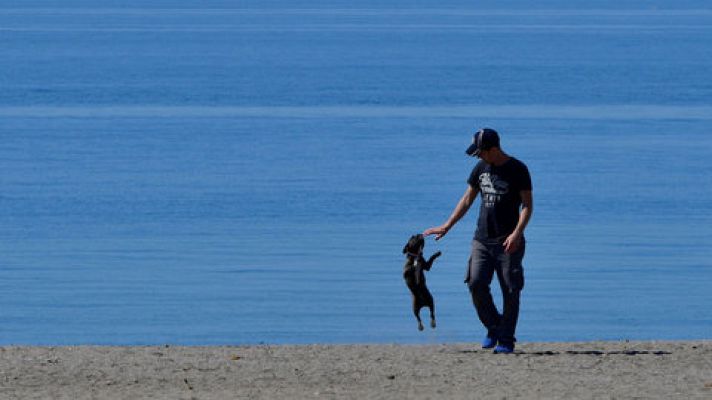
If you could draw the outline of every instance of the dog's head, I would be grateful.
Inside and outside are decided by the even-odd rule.
[[[424,246],[425,242],[423,234],[416,234],[411,236],[403,249],[403,254],[414,254],[418,255],[422,253]]]

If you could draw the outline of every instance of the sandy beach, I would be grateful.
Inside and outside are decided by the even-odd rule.
[[[0,399],[213,399],[300,398],[407,399],[524,398],[703,398],[712,399],[712,341],[654,342],[620,342],[542,343],[522,343],[513,355],[499,355],[479,348],[478,344],[412,345],[339,345],[180,347],[173,346],[127,347],[80,346],[76,347],[0,347]]]

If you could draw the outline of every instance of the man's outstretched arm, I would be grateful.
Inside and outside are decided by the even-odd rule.
[[[432,234],[436,235],[435,239],[438,240],[445,236],[448,232],[467,212],[473,203],[477,195],[477,190],[469,185],[459,201],[451,215],[443,225],[430,228],[424,231],[424,236],[428,236]]]

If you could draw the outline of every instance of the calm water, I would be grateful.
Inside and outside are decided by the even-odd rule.
[[[444,251],[427,278],[438,309],[439,327],[418,333],[401,273],[403,244],[411,234],[444,221],[460,197],[474,162],[463,155],[474,127],[491,126],[501,131],[503,148],[528,164],[533,176],[536,212],[527,232],[526,279],[518,336],[523,341],[618,339],[685,339],[712,338],[712,11],[701,1],[674,2],[675,8],[652,8],[645,2],[592,2],[589,9],[575,9],[567,2],[546,1],[533,8],[525,2],[491,3],[448,2],[438,8],[415,2],[365,2],[356,9],[346,2],[317,2],[298,7],[290,2],[153,2],[150,10],[139,3],[72,1],[58,5],[50,1],[2,2],[0,10],[0,344],[198,344],[395,342],[420,343],[478,340],[483,335],[462,280],[477,213],[472,212],[441,242],[428,241],[425,252]]]

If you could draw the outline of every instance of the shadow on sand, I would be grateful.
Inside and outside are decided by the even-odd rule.
[[[659,356],[672,354],[671,352],[665,351],[630,350],[614,351],[583,350],[555,351],[523,351],[517,350],[512,354],[517,355],[550,356],[561,355],[563,354],[568,355],[593,355],[597,356],[608,355],[626,355],[630,356],[643,355],[654,355]],[[491,353],[491,350],[464,350],[460,353],[482,353],[484,352]]]

